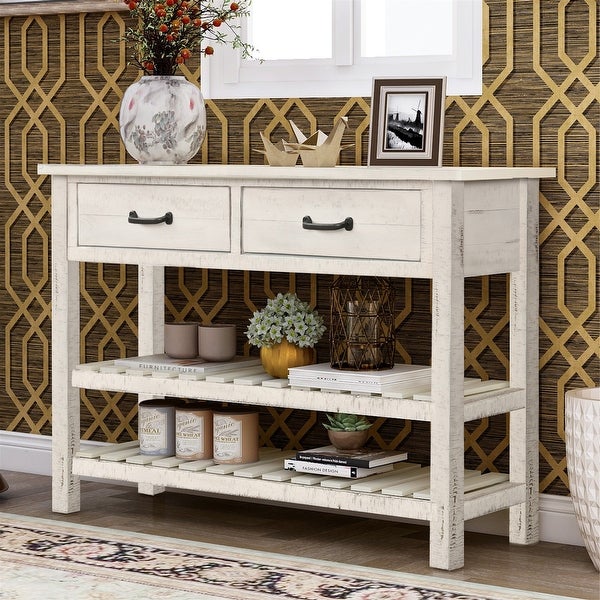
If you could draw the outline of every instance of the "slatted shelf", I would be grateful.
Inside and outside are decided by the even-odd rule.
[[[366,513],[430,520],[430,503],[428,499],[430,479],[430,468],[408,462],[397,463],[392,471],[359,479],[300,474],[283,468],[283,461],[294,454],[269,448],[261,448],[259,462],[248,464],[216,464],[213,460],[187,461],[173,457],[154,457],[140,454],[136,442],[107,446],[92,453],[85,451],[78,452],[74,460],[74,472],[78,475],[144,483],[215,493],[227,489],[228,493],[250,498],[258,498],[324,507],[356,510],[356,497]],[[522,501],[524,486],[509,483],[508,475],[465,470],[465,508],[470,518],[486,512],[491,499],[496,511]],[[334,493],[342,491],[343,495],[339,497]]]
[[[97,363],[78,365],[72,374],[72,385],[81,388],[168,396],[219,401],[225,400],[234,403],[335,412],[351,412],[364,415],[425,421],[430,421],[433,408],[430,386],[399,385],[380,394],[370,393],[354,393],[342,390],[332,391],[320,388],[291,388],[287,379],[277,379],[268,375],[259,367],[232,370],[209,376],[192,373],[179,374],[171,372],[127,368],[115,365],[113,360]],[[468,421],[494,414],[501,414],[525,407],[525,395],[522,389],[508,387],[508,382],[495,380],[481,381],[466,378],[464,385],[464,420]]]

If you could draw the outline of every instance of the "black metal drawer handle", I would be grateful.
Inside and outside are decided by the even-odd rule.
[[[166,212],[162,217],[148,218],[143,218],[139,217],[136,211],[134,210],[129,212],[128,219],[128,223],[139,224],[157,224],[164,223],[169,225],[173,223],[173,214],[170,212]]]
[[[326,223],[313,223],[311,216],[305,216],[302,221],[302,225],[303,229],[314,230],[329,230],[329,231],[345,229],[347,231],[351,231],[353,228],[353,217],[348,217],[343,221],[339,223],[328,224]]]

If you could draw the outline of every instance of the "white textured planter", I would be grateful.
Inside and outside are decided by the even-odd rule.
[[[198,86],[188,81],[182,76],[145,76],[125,90],[121,105],[119,121],[121,136],[129,154],[139,162],[145,164],[186,164],[198,151],[206,134],[206,116],[204,100]]]
[[[580,531],[595,568],[600,571],[600,387],[567,391],[565,395],[565,418],[566,452],[570,491]]]

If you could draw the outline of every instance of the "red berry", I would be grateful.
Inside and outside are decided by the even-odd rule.
[[[134,0],[125,0],[126,3],[128,3],[128,8],[131,10],[135,10],[137,7],[137,2]]]
[[[164,23],[159,26],[159,31],[163,33],[166,33],[168,30],[168,26]]]
[[[184,15],[181,20],[183,21],[181,22],[185,25],[189,24],[191,20],[189,16],[185,15]]]
[[[181,56],[177,56],[176,61],[178,64],[182,64],[186,61]]]
[[[239,8],[239,4],[236,2],[232,2],[230,6],[230,9],[233,11],[237,11]]]
[[[201,19],[197,18],[195,20],[194,18],[193,24],[195,27],[199,27],[203,24],[202,23]]]
[[[176,1],[177,0],[166,0],[166,5],[169,6],[169,7],[174,5]]]
[[[218,18],[215,18],[212,23],[215,27],[220,27],[222,23],[222,19]]]
[[[204,51],[204,54],[207,55],[212,55],[214,54],[214,50],[213,47],[209,46],[207,46]]]
[[[180,56],[185,60],[189,59],[191,55],[191,54],[190,50],[186,49],[182,49],[180,53]]]

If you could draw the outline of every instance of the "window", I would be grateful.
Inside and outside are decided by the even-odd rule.
[[[284,2],[280,0],[252,0],[251,16],[243,25],[243,37],[258,49],[256,58],[264,60],[241,60],[238,54],[229,47],[220,46],[213,56],[202,61],[202,89],[205,96],[213,98],[371,96],[372,77],[446,76],[448,95],[481,94],[482,16],[482,0],[304,0],[300,3]]]

